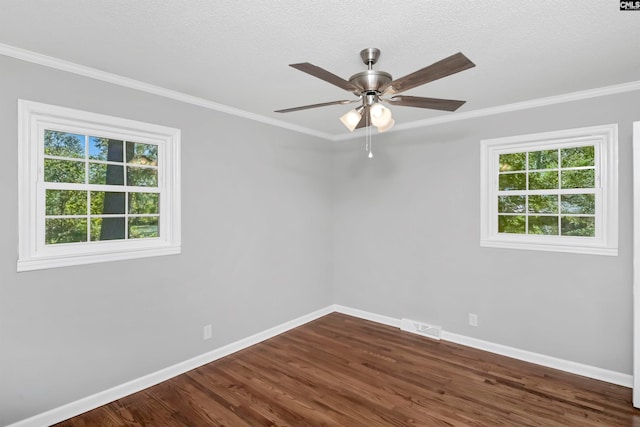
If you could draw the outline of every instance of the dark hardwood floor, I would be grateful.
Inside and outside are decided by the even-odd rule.
[[[333,313],[296,329],[142,391],[58,424],[59,427],[102,426],[481,426],[640,426],[640,411],[632,409],[630,389],[446,342],[431,340],[393,328],[340,314]]]

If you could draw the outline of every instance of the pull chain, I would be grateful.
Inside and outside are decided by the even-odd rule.
[[[370,120],[370,115],[368,109],[366,112],[366,138],[365,150],[368,151],[368,158],[373,158],[372,149],[372,132]]]

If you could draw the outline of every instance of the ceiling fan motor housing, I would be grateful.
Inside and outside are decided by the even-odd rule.
[[[369,92],[381,93],[392,81],[392,76],[388,73],[376,70],[367,70],[350,76],[349,82],[354,85],[359,89],[359,92],[354,92],[359,95],[363,95]]]
[[[378,61],[381,53],[379,49],[375,48],[366,48],[361,51],[360,55],[364,64],[368,66],[368,70],[355,74],[349,78],[349,82],[358,88],[358,91],[352,91],[355,93],[362,96],[367,95],[379,95],[392,81],[392,76],[388,73],[382,71],[372,70],[372,65]]]

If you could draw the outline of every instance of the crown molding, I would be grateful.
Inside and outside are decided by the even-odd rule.
[[[137,90],[243,118],[293,131],[331,141],[344,141],[363,137],[364,133],[363,129],[350,133],[336,135],[323,132],[290,123],[222,104],[202,98],[147,83],[35,52],[0,43],[0,55],[6,56],[63,71]],[[531,100],[487,108],[468,111],[400,124],[387,132],[397,132],[452,122],[500,114],[534,108],[604,96],[640,90],[640,80],[626,83]]]
[[[328,140],[332,139],[333,135],[260,115],[205,99],[122,76],[42,54],[0,43],[0,55],[6,56],[63,71],[152,94],[213,110],[259,122]]]
[[[632,82],[575,92],[554,96],[481,109],[445,115],[427,119],[410,122],[394,126],[394,127],[386,133],[396,132],[431,126],[439,124],[464,120],[482,117],[547,106],[610,95],[640,90],[640,81],[632,81]],[[334,136],[333,141],[342,141],[351,139],[360,138],[364,135],[364,130],[344,135]]]

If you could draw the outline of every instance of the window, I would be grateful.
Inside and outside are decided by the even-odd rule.
[[[481,246],[541,250],[609,255],[617,255],[618,246],[617,189],[617,125],[609,125],[495,139],[481,141]]]
[[[19,100],[19,255],[17,269],[21,271],[106,261],[180,253],[179,130],[155,125],[27,101]]]

